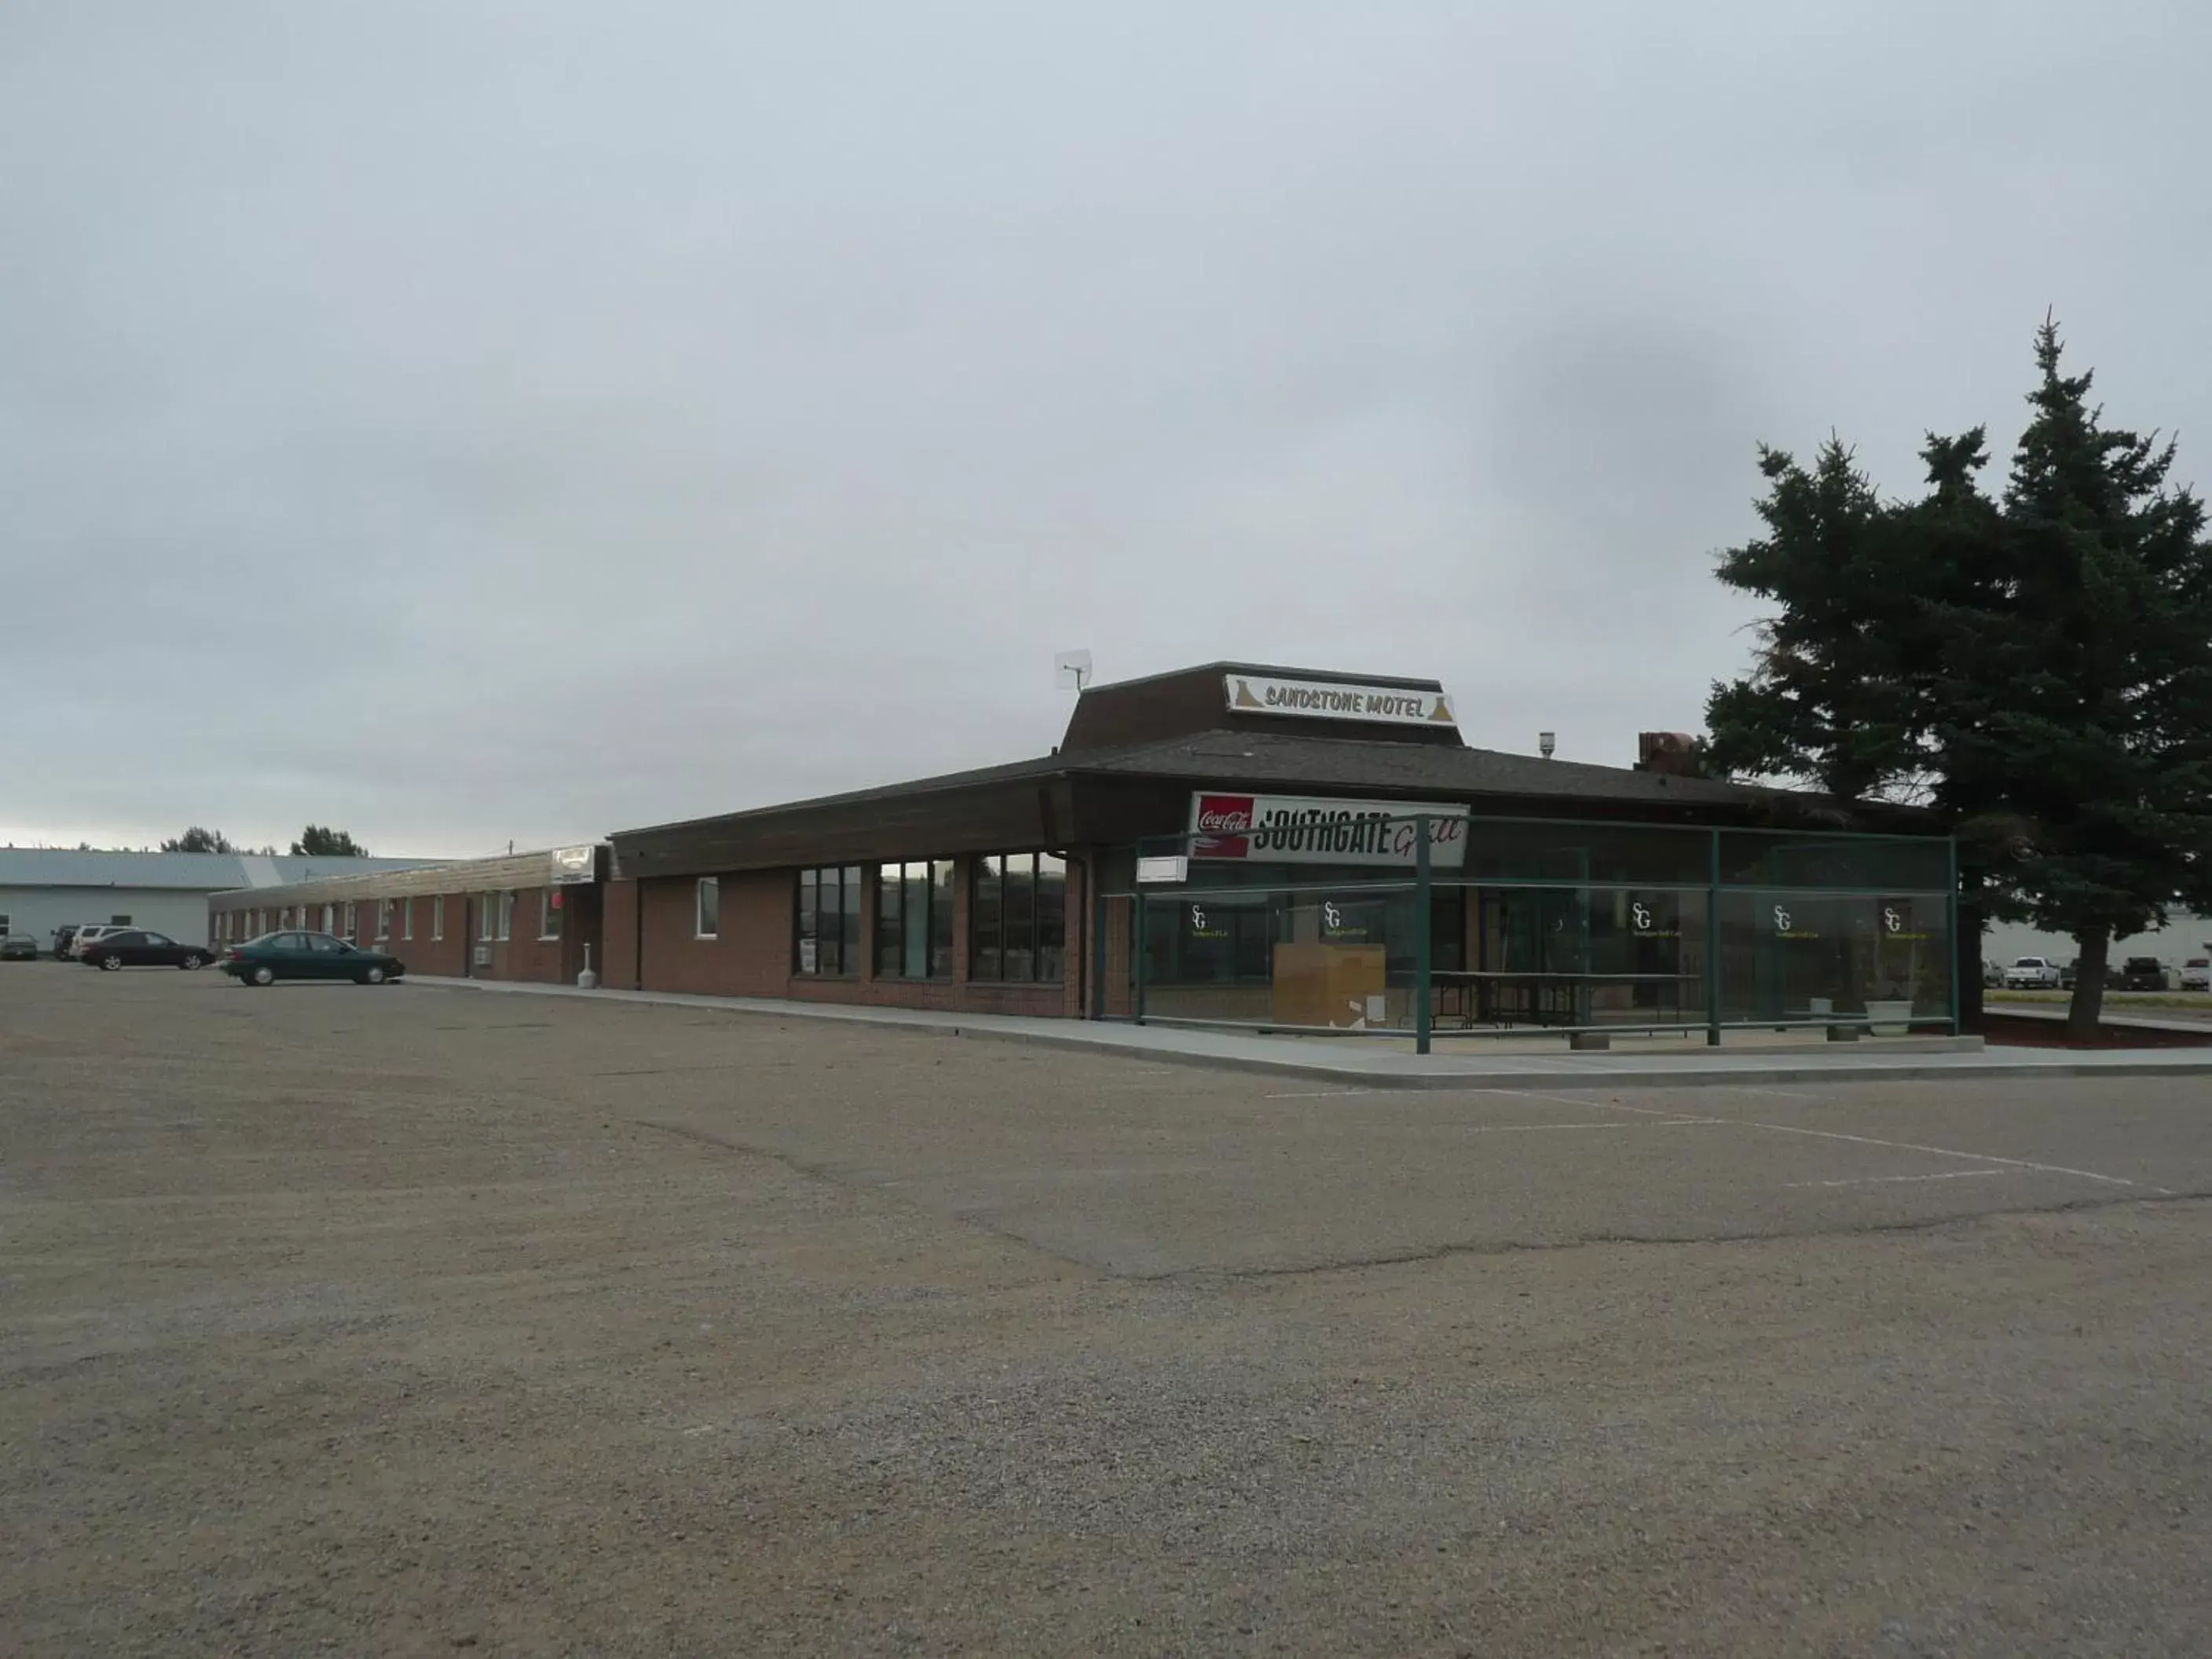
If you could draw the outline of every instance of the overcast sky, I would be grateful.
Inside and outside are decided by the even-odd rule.
[[[1042,753],[1066,721],[1051,656],[1086,646],[1108,679],[1224,657],[1443,678],[1473,743],[1627,763],[1638,729],[1698,727],[1709,682],[1744,666],[1749,609],[1711,579],[1713,551],[1748,532],[1757,441],[1807,452],[1834,428],[1893,491],[1911,489],[1920,432],[1988,421],[2002,453],[2021,424],[2033,328],[2053,305],[2116,420],[2181,430],[2185,474],[2212,478],[2212,310],[2205,301],[2212,8],[2199,1],[1491,5],[1480,0],[1124,0],[1124,3],[493,0],[13,0],[0,9],[0,834],[133,845],[200,822],[253,843],[335,823],[383,853],[474,854]]]

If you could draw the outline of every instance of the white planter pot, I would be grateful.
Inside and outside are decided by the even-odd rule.
[[[1869,1000],[1865,1006],[1871,1035],[1877,1036],[1903,1036],[1909,1034],[1913,1005],[1911,1000]]]

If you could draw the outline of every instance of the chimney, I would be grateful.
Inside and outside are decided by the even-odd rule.
[[[1635,769],[1655,774],[1686,777],[1705,776],[1703,745],[1693,734],[1676,732],[1648,732],[1638,734],[1638,757]]]

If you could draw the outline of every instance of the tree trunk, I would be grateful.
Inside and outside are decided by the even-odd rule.
[[[2102,929],[2075,935],[2081,952],[2076,965],[2076,981],[2065,1028],[2069,1040],[2085,1042],[2094,1039],[2099,1028],[2105,991],[2110,944],[2109,930]]]

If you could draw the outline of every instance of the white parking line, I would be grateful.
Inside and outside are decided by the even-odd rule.
[[[1574,1105],[1588,1109],[1604,1109],[1644,1116],[1673,1120],[1680,1117],[1680,1112],[1669,1109],[1638,1107],[1582,1097],[1570,1097],[1522,1090],[1502,1088],[1476,1088],[1466,1092],[1497,1095]]]
[[[1272,1093],[1263,1096],[1265,1099],[1278,1100],[1337,1097],[1366,1095],[1376,1091],[1371,1090],[1353,1088],[1346,1089]]]
[[[2067,1176],[2131,1188],[2138,1184],[2128,1179],[2078,1169],[1994,1155],[1789,1125],[1732,1118],[1723,1120],[1747,1128],[1905,1151]],[[1628,1106],[1621,1103],[1519,1090],[1490,1089],[1478,1091],[1578,1105],[1587,1109],[1605,1109],[1670,1120],[1678,1119],[1679,1114],[1660,1109]],[[2163,1193],[2165,1188],[2151,1188],[2152,1192]]]
[[[1787,1182],[1784,1187],[1793,1188],[1832,1188],[1869,1184],[1931,1182],[1972,1178],[2008,1177],[2020,1172],[2012,1170],[1991,1168],[1919,1174]]]
[[[1549,1123],[1463,1126],[1462,1133],[1471,1134],[1498,1133],[1606,1130],[1626,1130],[1653,1127],[1725,1124],[1733,1121],[1728,1119],[1679,1117],[1650,1123],[1610,1121],[1581,1123]]]
[[[1847,1133],[1735,1119],[1750,1128],[1917,1152],[2002,1165],[2010,1168],[2065,1176],[2133,1188],[2137,1183],[2126,1179],[2069,1167]]]

